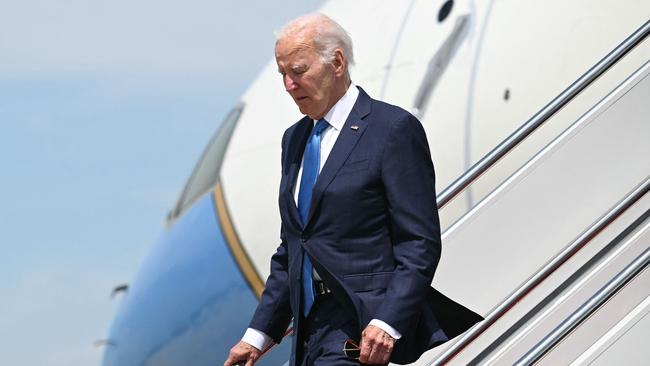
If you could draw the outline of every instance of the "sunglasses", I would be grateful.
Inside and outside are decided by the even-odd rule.
[[[345,355],[347,357],[354,360],[359,360],[360,356],[360,348],[355,341],[351,339],[347,339],[344,344],[343,347],[343,352]]]

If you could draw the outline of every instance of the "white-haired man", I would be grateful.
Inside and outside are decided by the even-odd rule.
[[[434,186],[435,178],[425,133],[419,121],[403,109],[373,99],[351,82],[349,67],[353,59],[352,40],[341,26],[323,14],[310,14],[293,20],[279,32],[275,47],[275,58],[285,88],[305,117],[285,131],[282,142],[282,177],[280,185],[281,243],[271,260],[271,271],[258,307],[242,340],[232,348],[225,366],[241,363],[252,366],[271,342],[279,342],[293,317],[294,332],[290,365],[344,365],[402,363],[412,363],[425,351],[464,331],[482,318],[429,287],[440,256],[440,233]]]

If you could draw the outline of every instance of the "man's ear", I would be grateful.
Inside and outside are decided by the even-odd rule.
[[[332,62],[333,67],[334,65],[336,75],[341,78],[344,74],[345,76],[346,69],[345,56],[342,51],[342,50],[337,48],[334,52],[334,58]]]

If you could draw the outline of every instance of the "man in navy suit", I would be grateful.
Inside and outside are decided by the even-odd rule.
[[[352,42],[341,26],[323,14],[310,14],[292,21],[280,31],[275,48],[276,61],[286,89],[305,117],[285,131],[282,141],[282,173],[279,201],[282,222],[281,243],[271,260],[271,270],[260,303],[242,340],[232,348],[225,366],[241,363],[252,366],[271,342],[279,343],[292,318],[294,331],[290,365],[342,365],[408,363],[415,361],[423,352],[459,334],[481,319],[478,315],[445,297],[430,286],[441,252],[440,228],[436,203],[434,170],[425,133],[419,121],[403,109],[373,99],[351,82],[348,67],[353,61]],[[361,350],[344,352],[344,346],[351,350],[358,344]]]

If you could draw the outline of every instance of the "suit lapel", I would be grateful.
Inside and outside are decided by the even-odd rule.
[[[340,133],[317,179],[313,190],[311,203],[307,221],[305,228],[311,219],[324,191],[333,179],[365,131],[368,122],[363,119],[370,113],[370,106],[371,98],[359,87],[359,94],[357,100]]]
[[[304,117],[297,125],[291,139],[288,143],[289,154],[287,156],[286,168],[288,173],[287,189],[285,193],[285,199],[287,199],[287,207],[289,207],[289,213],[293,220],[298,223],[299,227],[303,225],[294,198],[294,187],[296,183],[297,177],[300,167],[305,147],[313,126],[313,120],[308,117]]]

